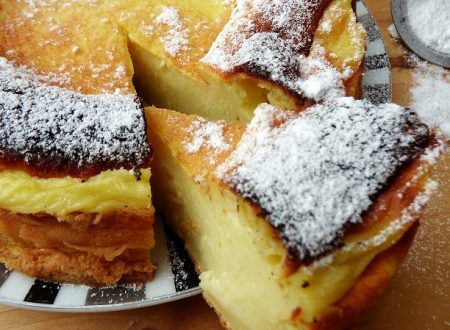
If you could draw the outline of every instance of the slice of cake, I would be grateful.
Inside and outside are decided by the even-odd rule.
[[[135,81],[138,90],[151,104],[185,113],[200,115],[209,119],[243,122],[249,122],[257,105],[264,102],[274,104],[292,110],[300,110],[330,92],[357,97],[360,93],[360,81],[363,70],[366,34],[361,25],[357,23],[351,0],[293,0],[281,1],[239,0],[235,1],[165,1],[155,2],[137,1],[132,5],[120,1],[111,3],[111,16],[119,17],[121,26],[128,32],[130,53],[136,69]]]
[[[220,316],[224,326],[234,329],[331,329],[347,327],[383,290],[395,272],[408,249],[415,232],[417,222],[431,187],[428,176],[432,156],[436,151],[436,141],[411,112],[393,104],[377,106],[350,98],[339,98],[310,108],[300,115],[286,112],[269,105],[260,105],[255,112],[255,117],[248,126],[207,121],[201,118],[153,108],[146,109],[149,133],[155,147],[152,180],[155,202],[171,225],[182,238],[199,271],[204,295]]]
[[[49,85],[29,70],[17,67],[0,57],[0,187],[0,261],[11,269],[15,269],[29,275],[56,281],[83,283],[95,285],[123,282],[143,282],[152,278],[155,267],[150,260],[150,250],[154,246],[153,229],[153,209],[151,204],[150,177],[150,149],[147,139],[142,105],[137,97],[108,94],[88,95]]]

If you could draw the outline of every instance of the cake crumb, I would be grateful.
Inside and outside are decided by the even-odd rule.
[[[396,40],[400,40],[401,38],[394,24],[390,24],[388,28],[388,31],[391,37]]]

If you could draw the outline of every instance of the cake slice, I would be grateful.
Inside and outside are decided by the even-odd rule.
[[[109,285],[121,282],[141,283],[152,278],[155,268],[150,259],[150,250],[154,246],[153,229],[154,212],[151,203],[150,178],[150,148],[146,135],[143,108],[137,97],[108,94],[86,95],[63,88],[49,85],[29,70],[17,67],[5,59],[0,57],[0,187],[0,261],[10,269],[15,269],[29,275],[54,281],[100,285]]]
[[[124,94],[135,93],[134,82],[139,93],[149,104],[178,111],[198,114],[211,119],[244,122],[250,121],[257,104],[267,102],[293,110],[300,110],[321,98],[329,91],[348,96],[359,96],[366,36],[363,26],[357,22],[352,0],[289,0],[284,2],[251,0],[225,1],[212,0],[202,1],[160,1],[140,0],[132,1],[98,0],[94,2],[86,1],[6,1],[0,8],[0,55],[20,65],[24,65],[52,78],[52,84],[78,91],[85,94],[118,93]]]
[[[352,0],[312,0],[262,1],[255,0],[213,1],[178,1],[140,1],[132,2],[114,1],[107,5],[112,17],[119,17],[120,25],[128,32],[130,53],[136,70],[135,81],[137,89],[150,104],[184,113],[200,115],[209,119],[233,122],[249,122],[257,105],[265,102],[293,110],[300,110],[330,92],[356,97],[360,95],[366,35],[362,25],[357,22],[355,13],[352,8]]]
[[[208,121],[202,118],[154,108],[146,109],[149,134],[154,146],[152,186],[155,204],[161,209],[170,224],[182,238],[199,271],[204,297],[218,313],[225,327],[235,329],[331,329],[347,327],[381,293],[395,272],[408,249],[417,227],[417,221],[431,188],[428,173],[437,142],[411,112],[395,105],[376,106],[349,98],[341,98],[310,108],[301,114],[289,113],[269,105],[260,105],[255,112],[255,117],[248,126]]]

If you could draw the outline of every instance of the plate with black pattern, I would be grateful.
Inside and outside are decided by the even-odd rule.
[[[128,309],[154,305],[187,297],[200,293],[199,280],[192,263],[183,247],[183,243],[168,227],[164,226],[160,219],[156,219],[155,228],[156,245],[152,252],[152,261],[158,265],[158,269],[155,278],[141,286],[122,285],[111,287],[96,288],[80,285],[53,283],[30,277],[15,271],[9,271],[0,262],[0,303],[19,307],[42,310],[92,312]]]
[[[16,271],[7,270],[4,265],[0,263],[0,303],[17,307],[44,310],[72,312],[97,312],[129,309],[155,305],[192,296],[200,293],[199,280],[192,263],[184,249],[180,239],[157,218],[155,225],[156,246],[152,252],[152,261],[158,265],[157,273],[153,280],[141,286],[119,286],[99,288],[92,288],[88,286],[56,283],[51,283],[24,275]],[[374,19],[363,2],[359,0],[356,4],[358,19],[367,31],[367,49],[364,66],[363,89],[363,96],[374,103],[382,103],[391,101],[391,70],[388,56],[381,35]]]

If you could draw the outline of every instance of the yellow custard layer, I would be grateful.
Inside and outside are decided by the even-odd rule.
[[[97,213],[120,209],[150,208],[151,194],[149,181],[151,174],[150,169],[141,169],[141,180],[137,180],[132,171],[121,169],[103,172],[86,180],[71,177],[57,178],[42,178],[31,176],[23,171],[9,170],[0,172],[0,207],[17,213],[27,214],[44,213],[56,216],[69,214],[76,212]]]

